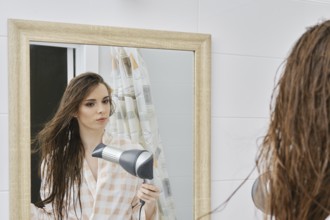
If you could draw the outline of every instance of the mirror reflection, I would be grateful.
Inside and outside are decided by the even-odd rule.
[[[91,25],[8,19],[9,81],[9,138],[10,168],[10,219],[30,219],[31,203],[31,133],[31,128],[36,126],[31,126],[31,92],[30,84],[31,80],[30,49],[32,42],[55,43],[70,45],[75,52],[82,48],[86,50],[87,45],[139,48],[151,51],[156,50],[172,52],[186,51],[191,54],[193,61],[190,67],[190,74],[186,76],[182,73],[181,64],[173,70],[166,70],[162,66],[156,65],[156,71],[152,71],[151,65],[144,55],[150,78],[150,96],[153,103],[158,124],[159,141],[162,145],[164,157],[164,166],[167,171],[172,192],[172,197],[177,218],[192,219],[184,214],[196,219],[210,210],[210,132],[211,126],[210,108],[211,36],[207,34],[149,30]],[[72,74],[87,71],[94,71],[108,76],[104,77],[107,81],[109,77],[101,68],[101,52],[93,53],[79,53],[86,55],[81,57],[75,54],[74,61],[82,65],[70,65],[67,75],[69,81],[70,70]],[[178,59],[171,54],[175,59],[168,63],[163,58],[161,64],[168,66]],[[98,56],[98,61],[91,64],[86,64],[93,59]],[[46,99],[39,108],[43,108],[48,104]],[[105,58],[111,68],[110,58]],[[191,185],[187,185],[186,180],[190,178]],[[66,58],[69,64],[74,60]],[[193,88],[183,91],[179,90],[183,88]],[[185,138],[192,134],[192,139]],[[156,81],[152,78],[157,74]],[[62,89],[56,88],[55,90],[59,92]],[[180,200],[188,197],[187,201]],[[193,101],[188,101],[191,96]],[[153,54],[150,58],[156,58]],[[161,162],[158,166],[162,166]]]
[[[153,153],[155,162],[154,171],[154,182],[161,190],[158,201],[159,219],[193,219],[193,118],[194,106],[193,99],[194,53],[190,51],[181,51],[139,48],[131,48],[74,44],[61,44],[33,42],[30,46],[31,135],[33,139],[46,122],[54,115],[64,91],[69,81],[81,73],[88,71],[99,73],[113,90],[111,97],[117,110],[110,118],[106,131],[111,138],[128,140],[134,144],[138,144]],[[31,159],[31,202],[39,202],[40,181],[38,171],[40,158],[34,153]],[[137,98],[139,93],[145,94],[143,100]]]

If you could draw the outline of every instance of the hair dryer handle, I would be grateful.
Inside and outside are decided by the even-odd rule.
[[[143,179],[143,183],[152,184],[153,183],[152,179]],[[141,199],[140,200],[141,205],[142,207],[145,203],[145,201]]]

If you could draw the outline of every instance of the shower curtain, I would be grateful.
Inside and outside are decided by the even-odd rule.
[[[138,49],[136,48],[112,47],[111,50],[112,72],[111,70],[110,84],[113,90],[112,97],[116,108],[115,112],[111,117],[108,130],[112,137],[122,139],[130,139],[131,142],[140,144],[147,150],[153,154],[154,158],[154,183],[161,188],[163,192],[161,193],[158,201],[158,205],[160,220],[172,220],[176,219],[174,205],[169,178],[166,168],[163,148],[157,124],[157,118],[152,100],[148,71],[145,62]]]

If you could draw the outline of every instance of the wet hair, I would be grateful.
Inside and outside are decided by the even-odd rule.
[[[227,204],[236,193],[246,182],[256,168],[259,172],[267,175],[261,175],[262,179],[268,184],[268,192],[263,202],[265,215],[263,219],[290,220],[323,220],[330,215],[330,98],[330,20],[308,28],[295,44],[285,62],[282,74],[273,92],[271,110],[271,119],[269,127],[258,152],[255,167],[248,176],[223,203],[211,211],[199,217],[199,219],[224,209]]]
[[[301,37],[294,46],[286,61],[284,71],[274,91],[275,103],[272,113],[270,125],[259,152],[257,163],[260,172],[269,172],[269,197],[266,202],[266,210],[272,217],[278,220],[324,220],[330,213],[330,92],[330,21],[326,21],[309,28]]]
[[[58,108],[55,114],[51,120],[45,124],[44,128],[37,134],[35,142],[40,153],[41,160],[41,173],[46,184],[44,189],[47,193],[47,197],[35,205],[42,206],[51,202],[56,219],[63,219],[68,213],[68,205],[72,204],[81,206],[80,195],[80,188],[82,180],[82,170],[84,154],[85,154],[82,144],[79,132],[78,120],[74,117],[78,111],[80,105],[85,97],[99,84],[103,84],[107,89],[111,98],[111,89],[101,76],[95,73],[89,72],[79,75],[71,80],[64,93]],[[111,115],[114,110],[113,104],[110,98],[110,103]],[[72,197],[74,201],[70,201]]]

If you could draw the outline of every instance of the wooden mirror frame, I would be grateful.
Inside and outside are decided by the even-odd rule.
[[[63,23],[9,19],[8,24],[9,80],[9,153],[10,199],[10,220],[23,219],[30,219],[31,182],[30,177],[31,160],[30,139],[30,58],[29,49],[30,41],[99,45],[178,50],[190,51],[194,52],[194,142],[194,154],[193,199],[193,212],[194,219],[210,211],[210,158],[211,126],[210,120],[211,116],[211,83],[211,36],[207,34],[176,32],[138,29]],[[205,216],[205,220],[210,218]]]

